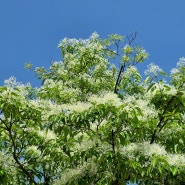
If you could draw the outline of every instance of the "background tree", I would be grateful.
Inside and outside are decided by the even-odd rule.
[[[101,39],[94,32],[89,39],[63,39],[58,46],[62,55],[62,61],[52,63],[49,69],[42,67],[35,68],[36,74],[43,84],[38,88],[33,88],[28,84],[24,85],[17,82],[13,77],[5,81],[5,85],[0,88],[0,108],[1,158],[0,175],[3,179],[5,184],[15,184],[72,185],[76,184],[103,185],[121,185],[135,181],[139,184],[180,184],[184,181],[185,153],[184,149],[185,133],[184,128],[185,116],[184,112],[185,100],[185,58],[180,58],[176,68],[171,71],[170,81],[166,82],[163,78],[167,75],[156,65],[150,64],[145,72],[147,76],[144,80],[135,66],[138,62],[142,64],[148,55],[143,48],[132,45],[137,34],[132,34],[126,37],[114,34],[105,39]],[[26,64],[27,68],[31,68],[31,64]]]

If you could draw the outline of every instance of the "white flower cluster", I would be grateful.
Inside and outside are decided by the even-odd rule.
[[[169,165],[174,166],[185,166],[185,155],[183,154],[169,154],[167,155],[166,156],[167,160],[169,164]]]
[[[183,57],[181,57],[177,63],[177,65],[175,69],[174,67],[171,71],[171,76],[174,81],[178,82],[182,80],[182,73],[181,68],[184,67],[185,67],[185,58]]]
[[[170,89],[168,91],[164,91],[166,92],[164,93],[172,96],[175,96],[178,92],[178,90],[173,86],[169,86]]]
[[[21,84],[17,82],[15,77],[13,76],[9,78],[10,79],[4,80],[4,82],[5,86],[10,87],[14,87],[19,85]]]
[[[139,73],[138,72],[138,71],[136,67],[135,66],[132,66],[128,67],[124,73],[124,77],[125,76],[129,78],[131,75]]]
[[[104,93],[100,96],[94,95],[89,98],[89,100],[91,103],[102,104],[111,104],[116,107],[120,107],[118,106],[122,105],[122,103],[120,99],[118,98],[117,94],[111,92],[108,92]]]
[[[63,110],[75,112],[79,112],[77,113],[83,112],[89,109],[92,105],[89,103],[82,102],[78,102],[75,104],[64,104],[60,106],[64,109]]]
[[[85,46],[87,45],[92,41],[96,40],[99,36],[95,31],[94,33],[92,33],[90,37],[88,38],[90,39],[73,39],[65,38],[61,41],[60,42],[58,46],[59,48],[67,45],[74,46],[79,44],[79,43]]]
[[[25,85],[20,82],[17,82],[15,77],[11,76],[13,77],[8,78],[10,79],[4,80],[4,82],[5,86],[11,88],[17,87],[21,88],[22,86],[22,88],[26,86],[30,86],[30,84],[28,83]]]
[[[31,87],[30,83],[25,84],[25,85],[21,83],[16,81],[16,78],[12,76],[13,77],[11,77],[8,79],[4,81],[5,86],[9,89],[8,90],[12,91],[13,93],[13,90],[15,93],[19,93],[19,95],[24,96],[26,96],[28,94],[27,87]],[[14,89],[16,86],[19,90],[19,92],[15,91],[14,91]]]
[[[47,87],[54,88],[56,86],[56,82],[52,79],[46,79],[44,82],[44,86],[49,86]]]
[[[18,181],[17,183],[17,171],[16,167],[17,167],[15,164],[14,159],[8,155],[7,155],[5,151],[4,151],[5,153],[1,152],[0,153],[0,161],[1,169],[3,169],[6,173],[7,178],[9,175],[13,177],[13,180],[11,184],[13,185],[17,185]],[[3,183],[2,181],[1,183]]]
[[[88,160],[87,162],[83,162],[85,163],[77,168],[69,169],[68,169],[62,172],[62,174],[60,180],[56,181],[55,181],[54,185],[63,185],[67,184],[71,182],[73,182],[78,179],[83,177],[85,174],[89,173],[89,175],[92,175],[97,173],[97,167],[96,163],[95,163],[92,158],[92,160]]]
[[[142,155],[149,156],[155,155],[162,156],[167,154],[167,153],[164,147],[161,145],[154,143],[155,144],[151,144],[148,142],[145,142],[141,143],[132,143],[122,148],[121,152],[126,155],[127,155],[137,152],[141,153]]]
[[[89,39],[94,40],[98,38],[99,38],[99,34],[97,32],[93,32],[90,37]]]
[[[177,67],[181,67],[184,66],[185,68],[185,58],[183,57],[181,57],[177,63]]]
[[[123,49],[124,53],[126,54],[130,54],[133,50],[131,46],[127,44],[126,44]]]
[[[136,101],[137,105],[142,111],[142,115],[140,115],[139,114],[138,119],[142,121],[146,121],[150,119],[151,118],[156,118],[158,117],[158,113],[154,106],[150,105],[149,106],[149,102],[145,100],[140,100],[142,99]]]
[[[33,108],[39,110],[43,110],[41,111],[42,115],[41,115],[43,120],[46,120],[49,116],[53,114],[53,111],[56,111],[56,105],[51,102],[51,101],[39,99],[34,99],[29,101],[29,106]]]
[[[125,96],[124,101],[123,99],[124,106],[124,110],[128,112],[133,111],[131,110],[139,108],[141,110],[141,114],[143,115],[138,115],[138,119],[141,121],[146,121],[150,119],[148,118],[156,118],[158,117],[158,113],[155,108],[154,106],[150,105],[150,104],[149,100],[136,99],[135,96]]]
[[[178,73],[180,71],[176,68],[173,68],[171,71],[171,75],[174,75]]]
[[[151,157],[154,156],[160,156],[165,158],[169,165],[174,166],[185,166],[185,155],[183,154],[175,154],[167,153],[167,152],[164,147],[164,146],[161,145],[156,143],[151,144],[148,142],[145,142],[141,143],[132,143],[122,148],[121,151],[122,154],[127,156],[131,159],[134,159],[135,153],[139,153],[142,155]]]
[[[88,48],[92,50],[96,50],[100,51],[104,48],[103,47],[100,43],[96,42],[97,43],[91,43],[88,45],[87,46]],[[96,54],[96,56],[95,54],[96,58],[98,58],[102,60],[105,60],[104,57],[99,56],[101,55]],[[91,56],[92,56],[93,58],[94,54],[93,52]]]
[[[184,135],[184,130],[182,126],[179,124],[172,121],[174,120],[170,120],[169,122],[173,122],[173,124],[169,124],[171,125],[166,128],[161,130],[161,132],[160,132],[163,139],[165,137],[167,139],[170,137],[180,135]],[[182,123],[185,122],[185,118],[183,121],[183,118],[181,119]],[[181,139],[180,138],[179,142],[183,143],[183,140]]]
[[[152,86],[153,87],[149,89],[145,94],[146,99],[150,101],[151,100],[155,97],[155,95],[159,94],[164,93],[164,83],[156,83]]]
[[[50,101],[48,101],[48,104],[47,104],[45,109],[43,110],[46,110],[46,115],[45,113],[44,118],[47,118],[52,115],[57,115],[61,113],[63,108],[63,106],[59,104],[56,104]]]
[[[124,98],[123,104],[124,103],[125,104],[129,104],[127,105],[131,104],[135,104],[136,100],[136,97],[135,96],[125,95]]]
[[[177,68],[184,66],[185,66],[185,59],[183,56],[182,59],[181,57],[177,63],[176,68],[171,69],[171,75],[175,75],[175,74],[179,73],[179,69]]]
[[[55,133],[53,131],[49,130],[45,131],[47,130],[43,130],[37,129],[39,130],[33,130],[33,132],[35,132],[39,137],[43,139],[47,142],[50,141],[54,142],[55,141],[57,137]]]
[[[177,81],[181,80],[181,72],[180,68],[183,67],[185,67],[185,58],[183,57],[181,57],[177,63],[177,65],[175,69],[174,67],[171,71],[171,75],[174,80]]]
[[[96,145],[96,142],[88,139],[86,140],[81,143],[77,143],[72,149],[74,151],[78,151],[83,152],[81,151],[86,151],[92,148]]]
[[[79,40],[77,39],[73,39],[65,38],[59,43],[58,47],[63,47],[61,46],[69,45],[74,46],[79,43]]]
[[[144,73],[146,74],[144,75],[151,75],[158,76],[160,72],[164,72],[163,71],[159,66],[154,64],[155,63],[152,63],[147,66],[148,67],[147,71],[146,69]]]
[[[29,155],[38,156],[38,158],[41,154],[41,152],[42,151],[38,150],[38,147],[34,145],[30,146],[29,145],[26,149],[26,152],[29,153],[31,154]]]

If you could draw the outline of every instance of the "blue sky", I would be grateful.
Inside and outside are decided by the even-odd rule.
[[[60,53],[57,47],[60,40],[65,37],[78,38],[88,38],[91,33],[95,31],[103,38],[113,33],[124,35],[137,31],[138,35],[135,43],[144,47],[150,54],[149,60],[142,66],[145,67],[148,63],[153,62],[168,72],[173,68],[180,57],[185,56],[185,13],[184,9],[185,5],[185,0],[157,0],[153,1],[145,0],[1,0],[0,3],[0,75],[0,85],[3,85],[3,81],[11,76],[15,76],[17,80],[25,83],[29,81],[34,87],[39,84],[33,73],[23,68],[25,62],[29,62],[33,63],[35,67],[40,66],[49,66],[52,61],[57,61],[61,59]]]

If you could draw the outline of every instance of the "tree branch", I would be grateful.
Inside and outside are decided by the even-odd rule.
[[[114,89],[114,93],[116,93],[117,95],[118,91],[118,87],[120,83],[121,79],[120,81],[122,72],[124,72],[124,69],[126,65],[125,66],[125,62],[121,67],[118,75]]]
[[[118,87],[120,83],[121,79],[121,74],[123,73],[126,66],[125,62],[121,67],[119,71],[119,72],[116,82],[114,89],[114,93],[118,94]],[[131,45],[132,43],[135,39],[137,35],[137,32],[130,34],[126,37],[128,40],[128,45]],[[115,43],[116,45],[117,51],[117,55],[118,53],[119,43]]]
[[[115,152],[115,141],[113,140],[115,140],[114,136],[115,136],[113,129],[112,131],[112,147],[114,154]]]
[[[175,97],[176,96],[172,96],[168,103],[163,111],[163,112],[157,126],[152,135],[151,139],[150,144],[153,144],[155,140],[158,129],[159,129],[159,132],[163,129],[166,124],[165,122],[162,126],[162,124],[164,120],[164,116],[166,113],[172,102],[174,101]]]
[[[13,149],[13,157],[19,168],[19,169],[23,170],[22,171],[31,182],[35,185],[37,185],[37,184],[34,179],[32,175],[26,170],[19,160],[16,152],[17,148],[15,141],[12,134],[12,128],[11,130],[12,124],[8,130],[10,139],[12,143]]]
[[[131,45],[133,41],[134,41],[137,36],[137,32],[129,34],[126,38],[128,39],[128,45]]]

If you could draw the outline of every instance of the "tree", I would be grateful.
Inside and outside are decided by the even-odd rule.
[[[21,84],[12,77],[5,81],[5,85],[0,88],[0,134],[1,151],[0,158],[0,179],[2,184],[59,185],[72,185],[76,184],[83,185],[123,185],[135,181],[139,184],[182,184],[185,180],[184,174],[185,164],[185,150],[184,146],[185,138],[185,58],[180,58],[176,68],[172,69],[169,82],[164,81],[166,74],[156,65],[150,64],[145,72],[147,78],[142,78],[135,65],[143,62],[149,56],[143,48],[133,45],[136,34],[132,34],[126,37],[114,34],[105,39],[101,39],[94,32],[89,39],[63,39],[58,46],[62,55],[62,61],[52,63],[49,69],[42,67],[35,68],[36,75],[43,82],[39,88],[34,88],[29,84]],[[31,68],[31,64],[26,64],[27,68]]]

